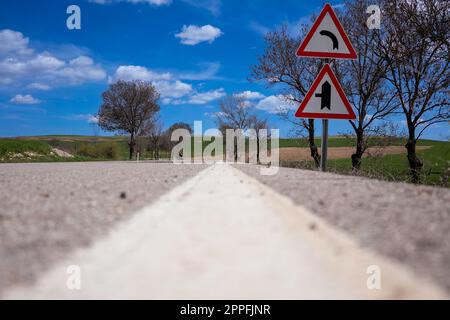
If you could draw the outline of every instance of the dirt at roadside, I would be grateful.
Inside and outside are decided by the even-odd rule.
[[[280,148],[280,160],[283,161],[308,160],[311,160],[310,152],[309,148],[292,147],[288,148]],[[364,156],[364,157],[371,156],[381,156],[391,154],[403,154],[407,152],[404,146],[389,146],[387,147],[369,147]],[[350,158],[355,151],[355,147],[328,147],[328,159],[337,159]],[[431,148],[431,146],[416,146],[417,150],[423,150]]]

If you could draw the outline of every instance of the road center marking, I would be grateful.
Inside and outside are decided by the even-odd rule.
[[[90,248],[79,250],[44,274],[34,286],[14,288],[3,298],[12,299],[257,299],[285,299],[416,298],[441,298],[446,296],[441,290],[428,282],[417,278],[407,269],[385,258],[358,246],[356,242],[318,217],[228,164],[217,164],[208,168],[163,196],[156,202],[142,209],[127,222],[120,225],[105,238],[98,241]],[[69,290],[66,284],[68,276],[66,270],[69,265],[79,265],[81,272],[81,290]],[[368,290],[366,283],[368,276],[366,270],[371,265],[380,266],[382,288],[378,290]]]

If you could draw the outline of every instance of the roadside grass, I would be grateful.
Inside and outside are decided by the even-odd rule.
[[[398,137],[383,138],[372,138],[369,142],[369,147],[376,146],[383,146],[387,145],[392,146],[403,146],[406,144],[406,140],[404,138]],[[356,144],[356,139],[348,138],[340,136],[333,136],[329,137],[328,144],[329,147],[354,147]],[[305,138],[288,138],[284,139],[280,139],[279,143],[279,147],[282,148],[300,147],[304,148],[309,147],[308,140]],[[429,140],[419,140],[417,145],[424,146],[430,146],[440,142],[439,141]],[[321,138],[315,138],[315,143],[317,147],[321,146]]]
[[[10,163],[21,162],[65,162],[84,161],[107,160],[124,160],[127,153],[127,143],[124,141],[113,141],[115,140],[88,142],[90,141],[81,139],[77,141],[72,141],[60,140],[53,138],[49,140],[39,139],[33,139],[33,136],[30,140],[20,139],[0,139],[0,162]],[[72,155],[72,157],[67,157],[59,156],[53,152],[52,147],[66,152]]]
[[[31,152],[40,154],[45,155],[49,155],[51,152],[51,148],[47,143],[40,141],[29,141],[27,140],[21,141],[13,139],[2,139],[0,142],[0,157],[3,157],[9,154],[22,154],[26,152]]]
[[[327,171],[349,175],[356,175],[390,181],[399,181],[410,182],[410,178],[406,154],[392,154],[390,155],[365,157],[362,161],[361,170],[357,173],[352,172],[351,159],[331,159],[327,161]],[[418,141],[418,145],[425,146],[431,146],[431,148],[418,151],[418,155],[424,164],[422,171],[422,184],[449,187],[450,163],[450,142],[426,140]],[[283,166],[315,170],[314,161],[284,161],[279,165]],[[399,140],[397,145],[403,145],[403,141]]]
[[[101,141],[81,142],[83,141],[67,142],[60,142],[50,141],[49,143],[54,147],[60,149],[76,156],[83,156],[88,159],[95,160],[128,160],[128,145],[126,141],[107,141],[99,140]]]
[[[62,158],[52,152],[52,147],[45,141],[28,140],[6,139],[0,139],[0,162],[8,163],[37,162],[45,162],[68,161],[84,161],[85,157]]]

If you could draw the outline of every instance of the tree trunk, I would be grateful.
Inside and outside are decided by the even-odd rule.
[[[408,129],[409,131],[409,137],[407,142],[405,146],[407,150],[407,155],[411,177],[412,182],[415,183],[420,183],[420,173],[423,166],[423,165],[422,161],[418,158],[416,153],[416,149],[415,130],[410,125]]]
[[[159,152],[158,141],[154,141],[153,146],[153,147],[154,153],[153,151],[154,160],[159,160]]]
[[[256,132],[257,144],[257,164],[260,164],[260,145],[259,130]]]
[[[359,170],[361,166],[362,158],[364,151],[363,131],[362,128],[358,128],[356,132],[356,150],[354,154],[353,153],[351,157],[352,163],[352,170],[355,172],[359,171]]]
[[[238,158],[237,145],[237,137],[235,137],[234,140],[234,162],[237,162]]]
[[[133,158],[135,143],[136,145],[135,140],[134,133],[132,133],[130,137],[129,148],[129,160],[132,160]]]
[[[308,138],[311,155],[311,156],[314,160],[315,164],[317,168],[320,167],[320,154],[319,154],[317,146],[316,147],[314,138],[315,133],[314,124],[314,119],[308,119],[308,133],[309,137]]]

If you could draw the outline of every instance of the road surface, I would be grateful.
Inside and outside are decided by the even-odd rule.
[[[449,190],[380,182],[364,179],[291,169],[281,169],[277,176],[260,176],[257,167],[246,165],[231,166],[220,164],[214,166],[135,163],[69,163],[65,164],[14,164],[0,166],[2,208],[0,212],[0,294],[3,299],[18,298],[44,299],[49,298],[75,299],[79,298],[228,299],[253,298],[266,299],[317,298],[440,298],[448,296],[448,234],[440,234],[449,228]],[[67,290],[67,266],[76,265],[81,268],[81,290]],[[367,283],[369,266],[377,266],[381,275],[381,290],[368,290]],[[420,248],[421,242],[413,242],[426,236],[428,246]],[[418,197],[417,203],[411,200],[411,195]]]

